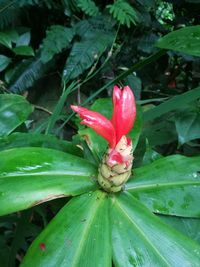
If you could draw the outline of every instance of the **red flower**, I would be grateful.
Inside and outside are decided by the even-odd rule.
[[[113,95],[113,108],[114,106],[112,118],[113,119],[109,120],[98,112],[91,111],[85,108],[77,106],[71,106],[72,110],[78,113],[81,119],[83,119],[81,123],[86,125],[93,129],[97,133],[107,140],[109,144],[109,163],[110,165],[126,163],[129,160],[121,154],[117,148],[119,141],[123,139],[123,145],[132,147],[132,144],[130,138],[124,138],[125,135],[127,135],[133,126],[136,116],[136,108],[135,99],[132,91],[129,86],[125,86],[122,90],[118,86],[114,86]]]
[[[122,136],[128,134],[131,129],[132,129],[136,116],[136,108],[135,99],[133,94],[132,91],[129,86],[125,86],[121,91],[118,86],[114,86],[113,95],[113,103],[114,107],[112,119],[112,122],[114,126],[116,135],[116,144],[118,143]]]

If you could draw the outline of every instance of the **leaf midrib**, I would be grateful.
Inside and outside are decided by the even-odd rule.
[[[185,181],[181,182],[177,182],[163,183],[158,184],[160,183],[158,183],[142,185],[136,186],[138,185],[132,186],[126,186],[127,191],[142,191],[146,189],[148,190],[149,189],[159,189],[163,187],[165,188],[169,187],[169,188],[178,186],[195,185],[199,185],[200,187],[200,181]]]
[[[15,177],[17,178],[18,177],[35,176],[49,176],[47,177],[54,176],[70,176],[70,178],[73,174],[73,177],[77,177],[75,176],[81,177],[85,177],[90,179],[93,174],[89,173],[91,174],[82,174],[75,172],[68,173],[64,172],[50,172],[52,173],[46,172],[39,172],[35,173],[25,173],[27,174],[23,173],[22,174],[18,173],[14,173],[12,176],[12,174],[8,175],[0,176],[0,179]]]
[[[171,267],[171,266],[166,260],[160,253],[157,249],[147,237],[142,231],[135,221],[132,220],[125,210],[121,207],[119,202],[117,200],[115,203],[116,205],[116,202],[118,207],[122,212],[135,227],[139,233],[140,233],[144,240],[146,240],[146,241],[155,252],[162,260],[166,265],[167,267]]]
[[[78,266],[77,263],[79,261],[82,251],[82,249],[86,240],[87,240],[89,229],[90,231],[90,226],[92,225],[92,221],[93,222],[97,212],[98,212],[99,208],[99,207],[102,203],[102,198],[100,202],[100,199],[98,202],[98,206],[94,205],[91,211],[90,212],[91,215],[88,221],[88,223],[83,231],[83,234],[80,240],[79,245],[73,258],[73,263],[72,261],[71,266]]]

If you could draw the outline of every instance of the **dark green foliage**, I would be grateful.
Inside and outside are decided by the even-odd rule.
[[[90,16],[95,16],[99,14],[100,13],[99,9],[96,5],[94,1],[90,0],[76,0],[76,3],[79,8],[86,14]]]
[[[0,29],[3,29],[9,26],[14,26],[19,20],[21,14],[23,13],[21,8],[23,7],[32,6],[44,6],[48,8],[51,8],[56,5],[55,4],[53,0],[46,0],[42,1],[38,0],[1,0],[0,3]]]
[[[5,28],[9,25],[11,24],[11,25],[16,22],[20,14],[20,9],[19,9],[17,4],[16,1],[11,1],[3,0],[5,1],[0,1],[0,29],[4,29]]]
[[[129,3],[124,0],[118,0],[113,3],[115,4],[109,5],[106,7],[109,9],[110,15],[111,13],[113,17],[118,20],[120,24],[125,25],[128,27],[132,26],[131,25],[131,23],[136,24],[137,20],[138,22],[138,17],[137,12]]]
[[[65,65],[63,72],[63,76],[64,80],[74,79],[81,74],[87,69],[92,66],[94,62],[99,60],[104,51],[109,48],[114,40],[114,32],[113,28],[109,25],[107,25],[108,20],[105,16],[101,16],[92,19],[80,21],[75,27],[77,34],[81,37],[81,41],[74,44]]]
[[[59,53],[64,49],[68,48],[70,43],[71,42],[74,35],[74,30],[71,28],[64,27],[60,25],[54,25],[50,27],[50,28],[46,33],[46,37],[43,41],[41,51],[41,59],[43,63],[45,63],[52,59],[54,55]]]
[[[11,77],[10,82],[9,90],[14,93],[21,93],[23,92],[32,86],[33,86],[35,81],[42,77],[45,71],[47,66],[45,67],[40,58],[36,58],[35,60],[25,60],[14,69]]]
[[[106,44],[105,40],[94,38],[93,40],[92,38],[89,40],[82,40],[84,41],[74,43],[70,54],[66,62],[66,64],[63,71],[63,78],[64,80],[73,79],[80,75],[81,74],[87,69],[92,66],[93,63],[98,60],[107,47],[107,42]]]
[[[124,0],[109,1],[87,0],[13,0],[0,0],[0,214],[5,216],[0,217],[0,267],[12,267],[103,266],[107,267],[180,266],[199,266],[200,258],[199,236],[200,218],[199,198],[200,180],[199,166],[200,158],[200,69],[199,49],[200,45],[199,17],[200,1]],[[70,104],[87,106],[110,119],[112,115],[112,91],[115,84],[122,86],[129,85],[134,93],[137,101],[137,117],[129,136],[132,140],[134,155],[132,174],[123,191],[117,194],[109,194],[100,190],[96,181],[99,163],[108,146],[107,142],[93,131],[80,123],[80,119],[71,112]]]

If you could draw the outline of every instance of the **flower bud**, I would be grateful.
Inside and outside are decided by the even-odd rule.
[[[100,185],[105,191],[110,192],[117,192],[121,190],[131,174],[131,171],[133,159],[133,154],[132,143],[131,139],[126,137],[126,136],[130,131],[134,124],[136,117],[136,106],[134,94],[129,86],[125,86],[122,90],[118,86],[114,86],[113,95],[113,112],[111,120],[108,119],[99,113],[94,111],[89,110],[85,108],[77,106],[71,106],[72,110],[78,113],[82,119],[81,124],[84,124],[93,129],[96,133],[100,135],[108,142],[109,146],[108,150],[103,157],[99,167],[98,181]]]
[[[110,147],[104,155],[101,163],[98,170],[99,171],[98,176],[98,182],[103,189],[108,192],[117,192],[123,189],[123,187],[126,182],[130,176],[131,175],[131,171],[133,159],[133,154],[132,143],[126,136],[122,136],[122,137],[116,146],[115,149],[110,149]]]

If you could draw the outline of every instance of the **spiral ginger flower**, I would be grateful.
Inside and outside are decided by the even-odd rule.
[[[98,181],[100,185],[105,191],[110,192],[116,192],[120,191],[125,183],[128,179],[130,177],[133,159],[133,155],[132,142],[130,138],[126,136],[129,132],[133,126],[136,116],[136,108],[135,99],[131,89],[126,85],[122,90],[118,86],[114,86],[113,95],[113,115],[111,120],[109,120],[99,113],[97,112],[91,111],[85,108],[77,106],[71,106],[72,109],[79,114],[81,119],[83,119],[81,123],[86,125],[93,129],[97,133],[107,140],[109,144],[108,150],[105,153],[99,166]]]

